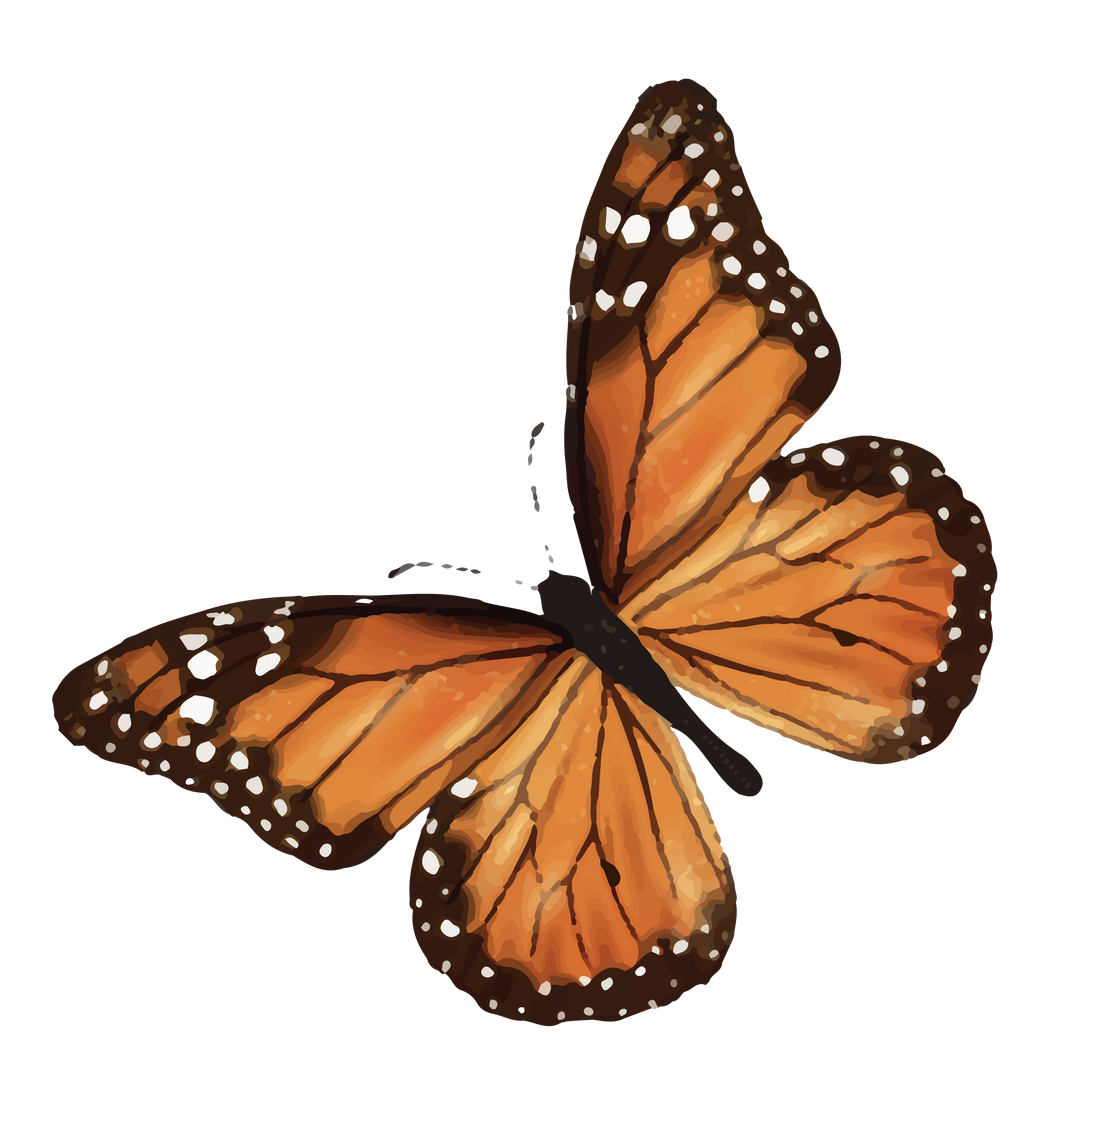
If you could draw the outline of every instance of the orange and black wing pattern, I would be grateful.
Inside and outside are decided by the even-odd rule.
[[[791,272],[782,250],[767,236],[736,159],[732,137],[709,93],[689,80],[654,87],[641,98],[610,153],[586,213],[571,282],[567,451],[575,518],[594,584],[677,684],[761,725],[842,756],[879,762],[908,758],[940,744],[973,696],[990,643],[990,599],[996,573],[984,519],[930,453],[894,440],[848,439],[779,457],[787,441],[833,390],[841,364],[838,345],[813,292]]]
[[[139,634],[72,671],[53,697],[58,724],[67,738],[101,756],[206,794],[277,850],[330,870],[365,861],[424,808],[431,808],[412,872],[411,899],[417,934],[429,960],[491,1012],[539,1023],[592,1018],[614,1020],[668,1003],[714,974],[733,935],[736,909],[731,873],[695,778],[668,723],[574,646],[566,630],[524,612],[492,609],[462,597],[270,598],[193,614]]]
[[[275,848],[321,868],[340,868],[366,860],[449,785],[482,760],[542,700],[556,678],[567,637],[531,614],[489,609],[468,599],[437,597],[378,598],[322,597],[257,600],[193,614],[135,636],[77,668],[62,682],[54,697],[56,719],[65,736],[105,759],[168,778],[187,790],[206,794]]]
[[[571,498],[588,568],[609,603],[622,603],[682,550],[700,541],[796,430],[815,412],[836,384],[841,354],[811,288],[792,273],[782,249],[768,237],[737,160],[732,135],[709,93],[689,80],[652,87],[638,103],[608,157],[583,222],[572,278],[568,351],[569,399],[566,432]]]
[[[571,285],[566,442],[571,501],[592,584],[552,574],[537,587],[549,618],[445,596],[264,599],[195,614],[141,633],[71,672],[54,695],[58,724],[73,744],[207,795],[276,849],[331,870],[364,861],[421,811],[429,811],[412,867],[410,901],[418,940],[429,961],[491,1013],[538,1024],[621,1019],[667,1004],[717,972],[735,930],[734,881],[703,798],[669,721],[693,737],[724,779],[745,795],[760,788],[754,768],[700,724],[667,679],[758,724],[847,758],[877,762],[905,759],[939,745],[973,697],[991,644],[989,603],[996,577],[985,520],[934,456],[908,443],[865,436],[779,455],[789,439],[830,394],[839,375],[839,347],[814,295],[765,232],[713,97],[687,80],[647,90],[609,155],[584,221]]]
[[[435,802],[421,836],[412,871],[411,895],[416,935],[428,959],[489,1012],[542,1024],[591,1019],[615,1021],[668,1003],[715,974],[733,935],[736,913],[734,883],[713,824],[683,752],[667,723],[626,689],[610,680],[585,655],[570,649],[548,696],[516,732]]]
[[[983,516],[929,452],[899,441],[859,437],[804,449],[772,461],[706,540],[631,598],[619,614],[636,629],[648,649],[678,684],[718,705],[797,740],[855,759],[886,762],[909,758],[941,744],[975,694],[991,643],[990,602],[996,575]]]

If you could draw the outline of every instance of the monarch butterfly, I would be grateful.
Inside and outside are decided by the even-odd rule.
[[[223,532],[218,530],[222,540],[218,543],[217,556],[229,557],[246,557],[246,552],[244,547],[247,540],[245,534],[238,532],[247,527],[242,523],[248,512],[246,508],[236,510],[235,518],[237,522],[236,531],[228,541],[227,547],[223,539]],[[603,1011],[599,1009],[594,1009],[594,1018],[614,1018],[619,1016],[619,1008],[606,1007]],[[275,536],[277,532],[276,523],[271,519],[263,519],[261,524],[268,528],[271,541],[277,543]],[[335,534],[344,533],[346,526],[334,525],[324,528],[324,533]],[[155,572],[155,567],[151,566],[146,569],[139,566],[134,566],[132,573],[150,574]],[[151,559],[163,559],[163,551],[148,550],[144,557]],[[323,473],[320,469],[313,477],[319,484],[323,484]],[[277,429],[276,410],[275,415],[271,416],[273,429]],[[184,535],[186,523],[179,519],[178,524],[182,529]],[[464,478],[469,482],[473,481],[472,477],[462,472]],[[513,1010],[509,1009],[503,1009],[503,1014],[512,1015]],[[431,500],[426,495],[422,495],[421,501],[427,502]],[[287,418],[289,409],[285,409],[280,413]],[[293,424],[289,424],[288,429],[300,430]],[[401,472],[398,464],[394,466],[398,476]],[[550,1016],[544,1016],[545,1023],[550,1023]],[[537,1015],[530,1015],[528,1019],[538,1019]],[[823,437],[829,434],[822,427]],[[408,463],[414,460],[409,457],[404,461]],[[751,752],[751,748],[744,746],[745,751]],[[512,552],[507,552],[506,557],[512,557]],[[279,541],[286,541],[287,534]],[[284,482],[280,492],[284,494]],[[165,538],[169,538],[169,534],[164,531]],[[362,519],[363,523],[367,524],[367,519]],[[194,503],[196,507],[202,503]],[[817,758],[817,762],[825,762]],[[303,475],[302,471],[296,474]],[[241,547],[239,543],[244,543]]]

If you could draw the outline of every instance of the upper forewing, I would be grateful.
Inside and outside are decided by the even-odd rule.
[[[567,454],[575,516],[593,582],[616,604],[658,574],[661,566],[708,533],[710,524],[829,395],[839,374],[839,348],[812,291],[789,271],[782,249],[768,237],[735,155],[732,136],[709,93],[689,80],[652,87],[639,101],[608,157],[583,223],[572,279],[568,360],[571,402],[567,420]]]
[[[241,818],[267,843],[314,865],[332,869],[356,863],[367,857],[510,733],[551,684],[566,637],[531,614],[488,609],[468,599],[435,597],[379,598],[367,604],[348,597],[257,600],[192,615],[141,633],[72,671],[55,693],[55,712],[63,735],[106,759],[167,777],[186,789],[206,793],[226,811]]]

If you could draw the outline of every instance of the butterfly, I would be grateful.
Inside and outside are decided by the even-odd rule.
[[[278,497],[276,493],[271,496],[273,500],[267,508],[267,515],[260,515],[260,528],[266,527],[271,537],[277,534],[278,528],[278,517],[282,510],[289,514],[294,514],[299,519],[307,505],[307,492],[286,480],[280,487],[280,491],[284,494],[287,485],[289,492],[288,498],[281,498],[279,510],[277,501]],[[228,527],[236,532],[227,538],[229,545],[228,549],[221,547],[218,551],[218,555],[227,558],[233,557],[246,559],[246,555],[239,552],[246,549],[247,536],[244,532],[248,526]],[[255,492],[253,502],[247,502],[247,506],[241,503],[228,513],[239,522],[253,517],[255,513],[255,506],[262,510],[262,494]],[[348,543],[353,542],[353,527],[348,523],[344,523],[340,526],[335,525],[324,528],[324,533],[334,534],[334,541]],[[597,1017],[615,1018],[619,1016],[619,1008],[606,1004],[603,1011],[594,1007],[594,1013],[589,1015]],[[556,1016],[556,1011],[553,1007],[547,1014],[540,1011],[529,1014],[528,1018],[544,1017],[544,1023],[550,1023],[550,1017]],[[360,525],[365,528],[368,524],[368,518],[369,504],[366,499],[362,503]],[[233,620],[230,608],[222,609],[212,608],[210,612],[215,613],[222,613],[224,617],[232,619],[227,625],[229,629]],[[386,494],[397,493],[394,487],[381,485],[377,488],[377,492]],[[277,418],[276,411],[271,408],[271,422],[273,429],[277,430]],[[193,638],[201,637],[201,631],[196,629],[192,632],[186,632],[186,636]],[[291,622],[293,618],[292,607],[289,607],[289,611],[285,616],[285,623]],[[407,466],[413,465],[415,457],[409,454],[404,461]],[[580,1006],[572,1015],[580,1018],[586,1006]],[[399,471],[398,456],[397,461],[393,462],[394,474],[398,477]],[[501,1009],[502,1015],[514,1015],[514,1009]],[[287,424],[283,428],[286,432],[291,427],[299,432],[299,426]],[[163,553],[157,555],[155,551],[149,551],[150,556],[163,558]],[[187,522],[183,518],[179,525],[185,530]],[[317,482],[321,486],[321,473],[315,477]],[[664,947],[657,947],[662,949],[662,954],[654,954],[654,956],[669,956],[663,952]],[[587,557],[587,565],[590,561],[595,563],[595,557]],[[215,514],[215,509],[210,501],[209,509]],[[419,501],[427,501],[426,495],[422,495]],[[112,662],[106,671],[111,671],[114,666]],[[660,128],[655,128],[653,132],[655,137]],[[488,993],[483,999],[488,1002],[490,998]],[[605,869],[603,874],[610,875],[610,871]],[[217,531],[223,539],[223,530]],[[277,607],[284,608],[284,604],[278,603]],[[301,596],[298,600],[302,603],[305,599]],[[442,493],[439,486],[435,493]],[[666,747],[671,746],[671,741],[667,741]],[[209,621],[214,621],[218,618],[210,617]],[[218,625],[214,628],[224,628],[224,625]],[[466,485],[467,479],[465,472],[464,484]],[[273,620],[271,610],[271,616],[266,620]],[[668,993],[666,997],[671,997],[672,993]],[[628,127],[635,124],[629,122]],[[662,999],[659,1003],[667,1002]],[[590,316],[590,320],[597,319]],[[307,435],[303,435],[304,439],[307,439]],[[195,503],[196,507],[202,503]],[[296,606],[299,613],[300,606]],[[199,652],[198,648],[193,652]],[[578,264],[578,269],[582,268]],[[296,474],[300,474],[298,469]],[[626,699],[623,695],[621,698]]]

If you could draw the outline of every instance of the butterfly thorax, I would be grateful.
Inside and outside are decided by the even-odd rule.
[[[581,578],[551,572],[538,588],[545,619],[566,629],[576,647],[595,663],[612,682],[623,685],[697,745],[724,781],[737,792],[746,795],[756,795],[762,784],[761,777],[750,762],[712,733],[693,711],[641,642],[637,633],[609,608],[600,595]]]
[[[676,711],[665,704],[667,695],[678,696],[674,687],[641,643],[636,633],[606,605],[601,596],[582,579],[552,572],[538,587],[545,619],[561,626],[568,632],[576,647],[597,664],[610,679],[624,685],[670,721],[676,718]]]

